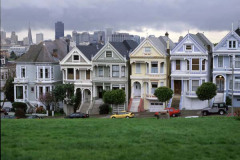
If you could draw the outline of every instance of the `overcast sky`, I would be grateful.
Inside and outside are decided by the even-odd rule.
[[[234,28],[237,28],[240,18],[240,0],[1,0],[1,28],[7,32],[16,31],[20,39],[27,36],[27,32],[29,21],[31,25],[34,40],[35,38],[35,34],[40,32],[44,33],[44,39],[54,39],[54,23],[57,21],[62,21],[65,25],[65,34],[70,34],[72,30],[76,30],[80,32],[85,31],[103,30],[108,27],[112,28],[116,31],[125,31],[142,36],[150,35],[153,34],[157,36],[162,35],[167,31],[169,32],[171,38],[175,41],[177,41],[180,35],[185,36],[189,29],[190,33],[204,32],[207,37],[213,42],[218,42],[231,28],[231,24],[234,23]]]

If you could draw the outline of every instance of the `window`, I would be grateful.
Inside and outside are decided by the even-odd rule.
[[[73,55],[73,59],[76,61],[79,61],[79,55]]]
[[[49,74],[49,69],[47,68],[45,68],[45,78],[50,78],[50,74],[49,76],[50,72]]]
[[[180,70],[180,60],[176,60],[176,70]]]
[[[53,67],[51,67],[51,77],[53,80]]]
[[[232,48],[232,41],[229,41],[229,48]]]
[[[236,48],[236,41],[232,41],[233,45],[233,48]]]
[[[43,78],[43,70],[44,69],[40,68],[39,73],[39,78]]]
[[[199,86],[199,80],[192,80],[192,91],[196,91]]]
[[[23,86],[16,86],[16,99],[23,99]]]
[[[199,59],[192,59],[192,70],[199,70]]]
[[[233,81],[231,80],[229,80],[229,89],[233,89],[232,88]]]
[[[158,62],[151,62],[151,73],[158,73]]]
[[[151,52],[151,48],[149,47],[145,47],[144,49],[144,53],[150,53]]]
[[[86,79],[89,80],[90,78],[90,70],[86,70]]]
[[[119,77],[119,66],[117,65],[113,65],[112,68],[112,76],[115,77]]]
[[[191,51],[192,49],[192,45],[186,45],[186,51]]]
[[[34,92],[34,87],[31,87],[31,92]]]
[[[76,79],[80,79],[80,70],[77,69],[75,70],[76,74]]]
[[[112,51],[106,51],[106,57],[112,57]]]
[[[189,70],[190,66],[189,60],[187,60],[187,70]]]
[[[153,84],[152,82],[152,88],[151,92],[153,95],[158,86],[158,83],[154,82]]]
[[[39,95],[42,95],[43,93],[43,87],[39,87]]]
[[[141,64],[140,63],[136,63],[136,73],[141,73]]]
[[[205,64],[206,60],[203,60],[202,63],[202,70],[205,70]]]
[[[237,99],[237,101],[240,101],[240,99]]]
[[[67,79],[74,79],[74,69],[72,68],[68,68],[67,71]]]
[[[189,79],[187,82],[187,90],[189,93]]]
[[[44,89],[46,89],[45,92],[48,93],[50,92],[50,87],[48,86]]]
[[[21,78],[25,78],[25,67],[21,67]]]
[[[122,66],[121,69],[121,77],[125,77],[125,66]]]
[[[103,68],[104,67],[100,66],[98,68],[98,75],[99,77],[103,77]]]
[[[164,82],[162,82],[161,81],[160,86],[164,86]]]
[[[237,43],[234,39],[233,41],[229,41],[228,44],[228,48],[233,49],[235,49],[237,47]]]
[[[234,89],[239,90],[240,90],[240,77],[235,77],[235,82]]]
[[[146,63],[146,73],[149,73],[149,63]]]
[[[240,55],[236,55],[235,58],[235,68],[240,68]]]
[[[229,56],[230,62],[230,66],[228,67],[232,68],[233,67],[232,64],[233,57],[231,56]]]
[[[164,63],[163,61],[160,65],[160,73],[164,73]]]
[[[218,67],[223,67],[223,56],[218,56]]]
[[[205,79],[203,79],[202,82],[202,84],[205,83]]]

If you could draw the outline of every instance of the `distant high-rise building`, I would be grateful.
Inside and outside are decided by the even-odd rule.
[[[6,39],[6,32],[5,31],[1,31],[1,40]]]
[[[131,35],[130,37],[129,33],[122,33],[114,32],[116,33],[112,34],[112,39],[108,41],[117,42],[123,42],[125,40],[130,40],[131,39]]]
[[[29,45],[33,44],[32,37],[32,35],[30,25],[29,26],[28,33]]]
[[[80,40],[81,38],[80,43],[85,42],[90,42],[90,34],[88,32],[84,32],[79,36],[81,37]]]
[[[59,21],[55,23],[55,39],[59,39],[60,37],[64,37],[64,23]]]
[[[18,38],[18,37],[15,32],[16,31],[12,31],[11,36],[11,43],[13,44],[17,44]]]
[[[36,35],[36,44],[38,44],[44,40],[43,35],[43,33],[39,33],[37,34]]]
[[[29,39],[30,38],[26,37],[24,38],[23,39],[23,45],[28,46],[29,44]]]
[[[103,31],[95,31],[93,35],[93,39],[92,43],[104,43],[105,41],[105,32]]]
[[[112,41],[112,39],[113,29],[111,28],[107,28],[106,31],[105,38],[105,42]]]

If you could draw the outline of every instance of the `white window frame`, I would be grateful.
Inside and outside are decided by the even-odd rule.
[[[151,84],[151,94],[154,94],[155,91],[158,87],[158,82],[152,82]],[[157,87],[155,88],[152,87],[153,85],[157,85]],[[153,91],[154,88],[154,93]]]
[[[234,61],[235,65],[234,68],[240,68],[240,65],[240,64],[238,65],[239,67],[235,67],[237,66],[236,63],[236,62],[240,63],[240,59],[240,55],[235,55],[235,63]],[[238,62],[237,60],[238,58]]]
[[[104,77],[104,70],[103,66],[99,66],[98,69],[98,77]],[[100,69],[102,69],[102,75],[100,75]]]
[[[220,55],[222,56],[218,56],[217,59],[217,67],[219,68],[223,68],[224,66],[224,56]],[[223,60],[221,61],[223,61],[222,66],[223,67],[219,66],[219,57],[222,57]]]
[[[152,61],[151,64],[151,74],[158,74],[159,72],[159,63],[156,61]],[[157,69],[157,72],[152,72],[152,69],[155,68]],[[152,64],[157,64],[157,67],[152,67]]]
[[[240,76],[235,76],[234,79],[235,77],[234,84],[234,90],[240,90]],[[236,85],[237,84],[239,85],[238,89]],[[239,79],[236,79],[236,77],[239,77]]]
[[[112,77],[118,77],[119,77],[120,73],[120,69],[119,65],[112,65]],[[118,67],[118,70],[113,71],[115,70],[113,70],[114,66]],[[114,73],[118,73],[118,75],[116,76],[114,76],[113,72]]]
[[[121,66],[121,77],[125,77],[125,73],[126,67],[125,66]]]
[[[229,40],[228,39],[227,44],[228,49],[237,49],[238,45],[238,41],[237,40]],[[235,47],[233,47],[233,42],[235,41]],[[230,48],[229,43],[231,43],[231,47]]]
[[[26,70],[26,66],[21,66],[20,69],[20,78],[25,78],[26,78]],[[22,74],[22,69],[24,69],[25,71],[25,76],[23,77]]]
[[[150,54],[151,52],[151,47],[144,47],[144,53],[146,53]]]
[[[79,54],[73,54],[72,57],[72,61],[75,62],[80,62],[80,58],[81,58]],[[74,60],[74,56],[78,56],[79,58],[79,60]]]
[[[141,73],[141,63],[136,63],[135,65],[136,69],[136,73],[139,74]]]
[[[185,44],[185,51],[188,52],[192,52],[193,50],[193,45],[191,44]],[[187,46],[191,46],[191,49],[187,49]]]
[[[113,56],[113,52],[111,51],[105,51],[105,57],[108,58],[112,58]],[[111,52],[111,57],[107,57],[107,52]]]
[[[163,62],[161,62],[160,65],[160,73],[163,74],[164,74],[164,67],[165,63]],[[163,67],[162,65],[163,63]]]
[[[200,80],[192,80],[192,92],[197,92],[193,90],[193,81],[198,81],[198,88],[200,85]],[[196,90],[197,90],[197,89],[196,88]]]
[[[24,89],[25,91],[25,86],[23,85],[16,85],[15,88],[16,86],[15,90],[16,88],[15,96],[16,100],[23,100],[25,98],[24,93],[25,95],[24,91],[25,93]],[[22,99],[17,98],[17,87],[22,87],[23,89],[22,88],[23,94],[22,92],[23,96]]]

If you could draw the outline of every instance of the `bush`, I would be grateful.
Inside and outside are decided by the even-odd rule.
[[[27,109],[27,107],[26,103],[20,102],[15,102],[11,104],[13,105],[11,106],[15,109],[13,110],[17,110],[19,108],[23,110],[25,113]]]
[[[229,106],[232,104],[232,101],[230,97],[228,95],[226,98],[226,105]]]
[[[18,118],[25,118],[26,117],[25,114],[24,110],[20,108],[17,108],[15,112],[15,116]]]
[[[104,104],[100,106],[99,109],[99,114],[107,114],[111,111],[111,107],[107,104]]]
[[[36,113],[42,114],[46,114],[46,111],[43,106],[38,107],[36,109]]]

